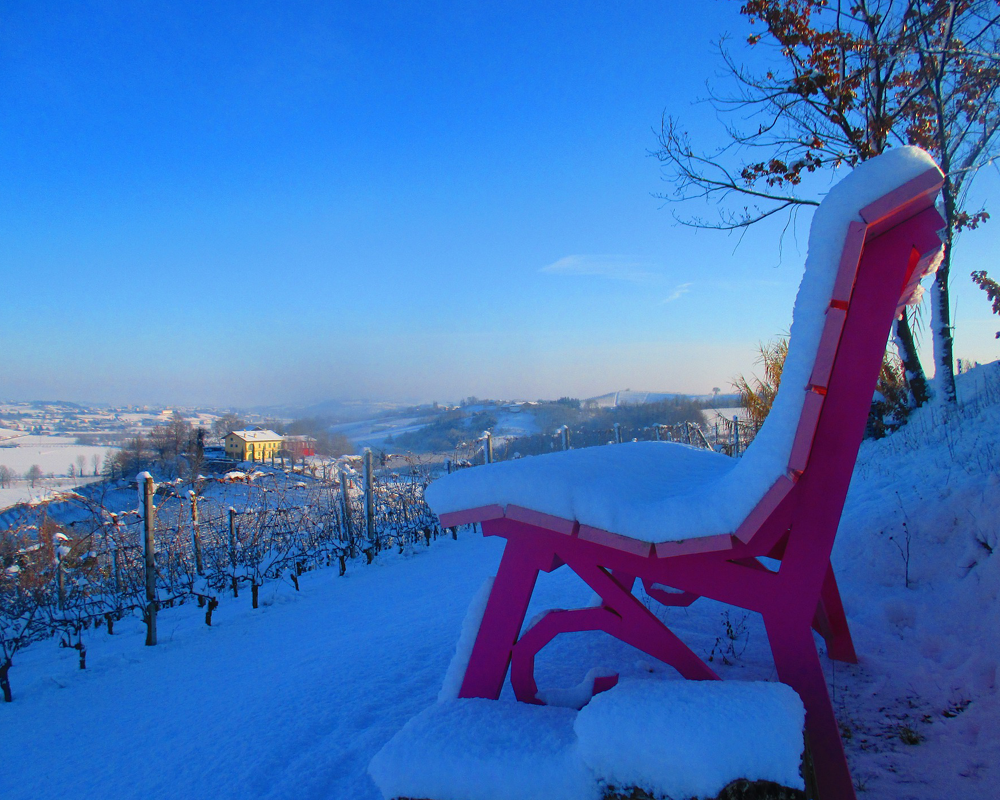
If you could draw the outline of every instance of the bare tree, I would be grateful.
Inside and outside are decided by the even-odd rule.
[[[717,110],[740,121],[726,126],[727,144],[713,152],[698,152],[676,119],[663,117],[657,154],[674,189],[665,199],[683,201],[698,198],[723,202],[719,218],[678,217],[684,224],[735,231],[817,201],[798,194],[804,176],[822,169],[856,165],[898,144],[916,144],[930,151],[946,173],[942,208],[947,224],[944,261],[934,282],[932,326],[938,387],[943,401],[954,402],[955,396],[948,284],[956,233],[975,227],[989,217],[984,210],[966,211],[965,202],[973,177],[996,157],[1000,122],[1000,17],[996,0],[857,0],[849,5],[825,0],[749,0],[739,10],[764,32],[751,34],[747,43],[772,55],[774,66],[757,70],[745,67],[724,39],[719,51],[732,87],[722,92],[712,90],[709,100]],[[929,395],[908,316],[897,323],[897,341],[915,402],[920,405]],[[736,210],[725,202],[739,199]]]
[[[245,429],[247,422],[237,414],[230,412],[223,415],[212,423],[212,432],[217,439],[221,440],[229,433],[235,430],[240,430]]]
[[[25,479],[29,481],[31,487],[34,488],[38,482],[43,476],[43,472],[39,465],[35,464],[28,468],[25,474]]]

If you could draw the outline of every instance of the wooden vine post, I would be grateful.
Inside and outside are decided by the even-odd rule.
[[[365,498],[366,530],[369,548],[377,549],[374,513],[373,469],[372,452],[370,448],[366,448],[363,455]]]
[[[191,505],[192,543],[195,560],[196,572],[199,576],[203,575],[203,565],[200,534],[199,524],[198,503],[198,497],[194,490],[189,490]]]
[[[155,646],[157,642],[156,566],[155,561],[154,520],[154,483],[151,475],[145,473],[143,481],[144,521],[144,557],[146,598],[147,604],[145,617],[147,627],[146,646]]]
[[[236,572],[236,549],[237,545],[236,530],[236,509],[230,506],[229,513],[229,548],[230,562],[232,570],[232,587],[234,598],[238,597],[238,582]]]
[[[65,586],[65,575],[63,567],[63,558],[61,550],[62,546],[61,540],[54,537],[54,543],[53,547],[57,577],[58,611],[64,611],[66,603]]]
[[[119,548],[115,547],[112,551],[113,566],[115,579],[115,587],[116,593],[119,597],[123,592],[121,566],[119,552]]]
[[[355,545],[350,514],[348,492],[349,483],[347,475],[347,468],[345,463],[341,462],[339,470],[341,491],[341,496],[342,512],[344,523],[344,531],[349,542],[350,554],[352,558],[356,555]]]

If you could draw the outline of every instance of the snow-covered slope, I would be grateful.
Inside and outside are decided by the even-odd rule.
[[[353,565],[344,579],[333,570],[303,574],[300,593],[287,584],[271,584],[262,591],[263,608],[252,612],[248,597],[224,600],[210,629],[192,604],[161,613],[159,646],[146,649],[138,620],[119,624],[113,637],[90,631],[87,671],[76,670],[76,652],[43,642],[20,654],[11,673],[16,702],[0,706],[0,797],[9,800],[49,798],[270,798],[375,800],[379,795],[366,770],[372,757],[407,720],[435,701],[458,637],[466,607],[498,563],[501,543],[463,530],[457,542],[448,539],[372,566]],[[833,557],[862,663],[855,668],[824,662],[861,798],[993,798],[1000,780],[1000,674],[1000,597],[1000,363],[960,377],[961,408],[950,419],[929,408],[893,437],[864,445]],[[762,628],[754,617],[701,600],[690,608],[660,611],[678,634],[727,679],[774,679]],[[594,666],[618,670],[624,680],[670,680],[672,671],[601,633],[557,638],[539,658],[540,686],[573,686]],[[588,604],[591,592],[565,569],[541,577],[529,619],[541,608]]]

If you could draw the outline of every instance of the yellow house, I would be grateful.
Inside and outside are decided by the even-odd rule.
[[[279,452],[283,443],[284,437],[270,430],[255,429],[251,430],[233,431],[227,434],[224,439],[226,456],[239,461],[266,461]]]

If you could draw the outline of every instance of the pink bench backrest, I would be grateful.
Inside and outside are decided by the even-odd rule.
[[[936,233],[945,223],[932,205],[943,181],[942,173],[927,159],[926,168],[861,208],[859,218],[848,223],[832,290],[823,315],[822,329],[805,386],[800,388],[783,379],[779,395],[799,391],[803,396],[787,463],[787,474],[779,477],[736,534],[741,541],[749,542],[772,512],[789,493],[814,456],[815,435],[825,408],[838,399],[827,400],[835,371],[841,372],[841,380],[869,385],[869,399],[875,387],[878,370],[859,371],[859,353],[844,354],[841,347],[846,326],[863,328],[864,347],[879,354],[883,351],[893,316],[893,310],[869,308],[869,297],[857,297],[855,291],[864,254],[878,241],[884,248],[889,242],[882,235],[907,222],[920,228],[915,236],[902,282],[895,292],[895,316],[902,312],[904,304],[920,297],[919,281],[935,269],[942,245]],[[855,411],[851,423],[841,417],[838,424],[851,426],[859,444],[867,414],[866,409],[863,419],[857,419],[860,412]],[[876,272],[880,266],[877,258],[867,268]],[[911,247],[901,241],[892,247]],[[853,469],[853,461],[842,468]],[[876,282],[882,276],[872,275]]]

